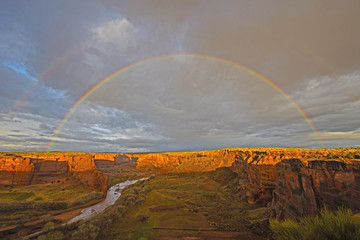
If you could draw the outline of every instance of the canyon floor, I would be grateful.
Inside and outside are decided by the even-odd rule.
[[[143,196],[140,203],[133,207],[125,218],[109,226],[100,234],[99,239],[255,239],[266,239],[269,233],[262,229],[258,229],[258,235],[252,232],[249,228],[251,226],[255,227],[254,222],[260,223],[268,214],[269,208],[256,205],[251,205],[244,201],[238,199],[232,192],[234,185],[221,183],[221,179],[217,179],[215,171],[210,173],[188,174],[189,173],[181,174],[159,175],[146,182],[145,187],[148,193]],[[234,181],[236,177],[230,173],[228,181]],[[138,187],[134,187],[132,192],[141,191],[142,189]],[[266,229],[269,226],[262,226]]]

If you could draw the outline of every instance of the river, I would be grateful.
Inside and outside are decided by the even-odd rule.
[[[86,208],[81,211],[81,214],[71,219],[67,222],[64,224],[70,224],[77,221],[82,220],[80,219],[86,220],[91,218],[102,212],[108,207],[114,204],[115,202],[121,195],[122,190],[129,186],[134,184],[138,181],[142,181],[148,178],[141,178],[143,179],[135,180],[130,180],[120,183],[117,184],[113,186],[108,189],[106,198],[101,202],[97,204],[90,207]]]
[[[73,223],[82,219],[87,220],[93,217],[102,212],[108,207],[114,204],[116,201],[121,195],[122,190],[123,190],[127,187],[134,184],[138,181],[142,181],[148,179],[146,178],[141,178],[143,179],[134,180],[130,180],[120,183],[117,184],[109,188],[107,192],[106,198],[101,202],[90,207],[83,209],[79,215],[71,219],[62,225],[70,224]],[[23,239],[27,239],[31,237],[35,237],[43,233],[45,231],[39,231],[34,233],[23,238]]]

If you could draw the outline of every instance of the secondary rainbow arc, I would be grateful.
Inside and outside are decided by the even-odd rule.
[[[284,96],[297,110],[304,119],[315,133],[320,141],[319,132],[317,128],[308,115],[293,98],[278,85],[263,75],[248,67],[234,61],[215,56],[202,54],[192,53],[182,53],[176,54],[163,55],[149,58],[141,60],[142,61],[135,62],[123,67],[104,78],[95,84],[82,95],[71,107],[60,122],[57,127],[50,139],[47,149],[48,153],[51,149],[57,136],[68,119],[71,115],[82,102],[98,88],[119,74],[124,72],[132,68],[149,62],[158,60],[163,59],[175,57],[195,57],[214,60],[235,66],[240,68],[248,72],[262,80]]]
[[[47,79],[53,72],[57,70],[59,66],[68,60],[90,44],[90,41],[86,41],[76,46],[65,52],[53,61],[52,62],[45,71],[42,72],[37,79],[37,81],[32,84],[27,91],[26,91],[17,99],[12,108],[10,112],[16,112],[23,107],[26,101],[37,87]]]

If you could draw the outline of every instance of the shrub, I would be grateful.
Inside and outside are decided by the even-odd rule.
[[[59,231],[54,231],[50,232],[46,234],[42,235],[37,238],[39,240],[61,240],[65,238],[63,233]]]
[[[44,230],[48,230],[52,228],[54,228],[55,225],[54,222],[50,221],[46,223],[43,228]]]
[[[87,203],[91,201],[96,200],[103,198],[103,193],[99,192],[91,192],[91,193],[83,195],[80,196],[75,199],[71,204],[73,206],[81,205]]]
[[[305,217],[299,222],[292,220],[287,220],[280,222],[277,220],[271,220],[270,225],[275,234],[276,239],[283,240],[324,240],[328,239],[341,240],[360,240],[360,219],[356,218],[349,209],[339,208],[336,212],[332,212],[326,209],[322,210],[318,216],[314,217]]]
[[[91,224],[82,224],[72,235],[72,239],[96,239],[100,231],[100,228]]]
[[[146,214],[139,214],[138,216],[137,214],[136,220],[140,222],[146,222],[148,220],[149,216]]]
[[[65,202],[41,202],[29,201],[25,201],[23,202],[4,202],[0,203],[0,212],[6,212],[19,211],[31,209],[46,209],[53,210],[66,209],[67,207],[67,203]]]
[[[330,153],[325,157],[328,159],[337,159],[340,157],[336,155],[335,155],[331,153]]]
[[[120,199],[120,202],[125,206],[130,206],[135,204],[138,198],[138,196],[134,194],[126,192],[125,195],[124,193]]]
[[[137,187],[133,187],[131,188],[126,190],[126,194],[132,194],[137,195],[140,189]]]
[[[43,221],[44,222],[48,222],[53,220],[53,216],[49,214],[45,214],[47,215],[44,215],[40,217]]]

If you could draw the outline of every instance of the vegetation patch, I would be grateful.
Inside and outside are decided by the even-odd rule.
[[[217,234],[226,238],[241,233],[252,237],[248,239],[266,239],[268,236],[252,234],[246,226],[248,220],[246,217],[246,211],[250,209],[255,209],[259,206],[250,205],[238,199],[228,190],[232,189],[213,180],[213,173],[183,173],[181,174],[159,175],[152,179],[138,184],[126,190],[116,203],[120,208],[123,213],[126,208],[126,214],[121,218],[107,227],[99,234],[98,239],[157,239],[161,238],[174,239],[201,237],[208,237]],[[223,173],[218,173],[219,180],[235,178],[230,170],[222,169]],[[261,219],[265,217],[259,213]],[[256,215],[252,220],[255,222]]]
[[[270,225],[275,234],[276,239],[281,240],[320,240],[324,239],[345,240],[356,240],[360,239],[360,219],[353,216],[353,215],[350,209],[339,208],[336,212],[332,212],[326,209],[322,210],[318,216],[312,217],[305,217],[298,222],[294,220],[286,220],[282,222],[275,220],[270,220]]]

